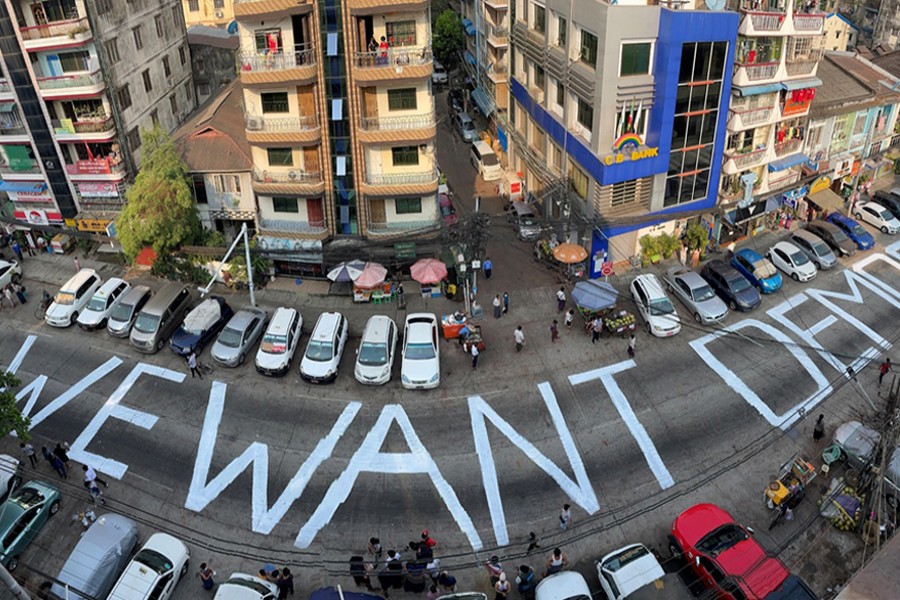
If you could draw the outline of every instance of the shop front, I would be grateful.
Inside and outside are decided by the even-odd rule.
[[[828,214],[837,211],[841,211],[844,206],[844,198],[834,191],[834,180],[828,176],[821,176],[810,184],[807,196],[808,203],[811,210],[815,211],[817,217],[823,218]]]
[[[324,262],[322,241],[318,240],[304,240],[258,235],[256,239],[258,248],[262,256],[271,261],[276,275],[295,276],[324,277]]]

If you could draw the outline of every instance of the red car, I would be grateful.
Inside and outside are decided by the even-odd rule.
[[[684,511],[673,522],[670,538],[670,549],[674,555],[683,555],[700,581],[706,588],[715,592],[722,598],[733,600],[813,600],[817,598],[800,578],[792,574],[778,558],[770,554],[754,539],[749,531],[735,521],[727,511],[713,504],[698,504]]]
[[[451,226],[456,225],[458,221],[458,217],[449,195],[445,193],[441,193],[439,196],[439,208],[441,212],[443,220],[445,226]]]

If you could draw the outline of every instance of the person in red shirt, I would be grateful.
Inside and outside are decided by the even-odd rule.
[[[433,549],[437,544],[435,540],[431,538],[427,529],[422,532],[421,536],[422,544],[429,549]]]
[[[879,371],[879,380],[878,382],[879,388],[882,384],[883,379],[888,372],[892,371],[892,366],[890,358],[886,358],[884,362],[880,364]]]

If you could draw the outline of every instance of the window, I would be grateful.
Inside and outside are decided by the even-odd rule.
[[[598,55],[598,39],[594,34],[582,29],[581,34],[580,61],[585,63],[595,68],[596,68]]]
[[[155,109],[150,112],[151,121],[154,126],[159,125],[158,111],[159,110]]]
[[[619,75],[623,77],[627,76],[642,75],[649,74],[650,70],[650,62],[652,50],[652,43],[648,42],[642,42],[638,43],[623,43],[621,50],[620,70]]]
[[[240,194],[242,190],[241,191],[241,187],[240,176],[232,176],[232,191],[235,193]]]
[[[557,17],[557,45],[561,47],[565,47],[567,42],[567,20],[562,17]]]
[[[178,29],[182,22],[183,14],[180,4],[181,3],[177,3],[172,5],[171,9],[173,18],[173,26]]]
[[[143,47],[141,32],[141,27],[139,26],[132,29],[135,46],[137,50],[141,50]]]
[[[130,94],[129,84],[125,84],[125,85],[118,89],[116,93],[117,99],[121,110],[125,110],[131,106],[132,102]]]
[[[108,59],[111,64],[115,64],[120,60],[117,42],[117,38],[112,38],[104,44],[104,46]]]
[[[650,111],[646,109],[639,111],[627,101],[624,106],[624,115],[622,109],[618,109],[616,115],[616,132],[622,132],[619,134],[631,133],[635,133],[643,139],[646,134]]]
[[[127,136],[127,140],[128,146],[131,151],[137,151],[141,146],[141,138],[139,128],[135,127],[128,132]]]
[[[224,7],[224,0],[214,0],[214,8],[219,9],[225,8]]]
[[[156,15],[154,19],[155,23],[156,31],[158,38],[164,37],[164,32],[165,34],[162,15]]]
[[[193,93],[190,80],[184,84],[185,96],[189,105],[193,102]]]
[[[538,87],[539,89],[544,90],[546,85],[546,78],[544,69],[538,65],[534,65],[534,72],[535,76],[534,85]]]
[[[190,12],[198,12],[199,10],[199,0],[189,0],[188,6]]]
[[[545,7],[534,3],[532,3],[532,29],[540,34],[544,34],[546,31],[546,11]]]
[[[407,214],[422,213],[421,198],[397,198],[395,201],[395,210],[396,214]]]
[[[58,55],[61,68],[64,73],[83,71],[89,70],[89,53],[86,51],[77,51]]]
[[[283,48],[281,29],[266,29],[264,30],[256,30],[254,33],[255,46],[258,53],[268,53],[281,52]]]
[[[171,73],[170,63],[169,60],[168,56],[164,57],[163,57],[162,61],[164,73],[164,75],[166,78],[170,77]]]
[[[152,81],[150,75],[149,69],[142,72],[142,78],[145,90],[145,92],[150,92],[152,89]]]
[[[260,95],[263,114],[278,113],[289,113],[288,95],[287,92],[271,92],[269,93],[263,93]]]
[[[204,97],[210,95],[210,88],[209,83],[205,82],[200,82],[202,83],[198,83],[198,92],[201,97]]]
[[[589,180],[587,174],[570,160],[569,163],[569,173],[573,190],[581,199],[586,199]]]
[[[192,187],[195,199],[198,204],[208,204],[208,199],[204,176],[202,175],[192,175]]]
[[[173,115],[177,115],[178,111],[177,94],[173,92],[169,97],[170,107],[171,111]]]
[[[402,146],[400,147],[395,147],[391,149],[392,155],[392,162],[393,166],[414,166],[419,164],[418,146]]]
[[[577,119],[578,123],[585,127],[588,131],[592,132],[593,118],[593,107],[590,102],[585,101],[579,97],[577,100]]]
[[[565,87],[561,81],[556,81],[556,104],[561,107],[565,107]]]
[[[550,141],[550,164],[553,169],[558,173],[562,174],[563,164],[563,153],[561,148],[554,143]]]
[[[386,35],[389,46],[415,46],[417,41],[416,34],[416,23],[414,19],[409,21],[389,22],[385,24]]]
[[[293,157],[291,148],[268,148],[267,151],[269,166],[293,166]]]
[[[388,90],[388,107],[390,111],[405,110],[415,110],[417,106],[416,88],[404,88],[402,89],[396,89]]]
[[[295,197],[273,197],[272,199],[274,212],[289,213],[299,213],[298,203],[298,199]]]
[[[186,50],[184,45],[181,45],[178,50],[179,54],[180,63],[182,66],[185,65],[186,61]]]
[[[98,14],[101,15],[105,14],[111,10],[112,6],[112,0],[96,0],[95,4],[96,8]],[[54,21],[58,19],[47,19]],[[70,18],[78,18],[76,16]],[[44,10],[46,10],[46,4],[45,6]]]

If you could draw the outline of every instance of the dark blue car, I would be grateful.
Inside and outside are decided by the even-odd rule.
[[[781,288],[783,282],[781,276],[770,261],[751,249],[745,248],[736,252],[732,260],[732,266],[765,294],[776,292]]]
[[[700,274],[729,306],[733,311],[748,311],[757,307],[761,302],[761,295],[754,286],[742,275],[735,269],[723,261],[716,259],[708,262],[702,269]]]
[[[843,231],[857,246],[861,250],[867,250],[875,246],[875,241],[872,235],[865,230],[861,225],[854,220],[838,213],[832,213],[827,218],[828,221]]]
[[[174,333],[170,340],[170,347],[172,351],[181,356],[188,356],[192,349],[199,355],[207,343],[211,342],[233,315],[233,310],[221,296],[210,296],[188,313],[179,329]]]

